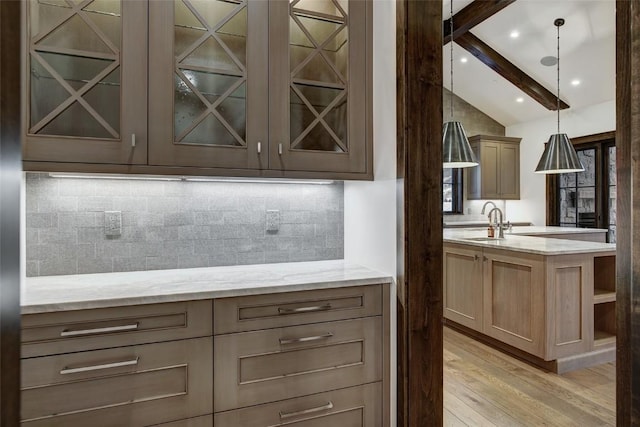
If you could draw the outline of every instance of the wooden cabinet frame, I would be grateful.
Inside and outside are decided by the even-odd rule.
[[[487,199],[495,199],[516,200],[520,199],[520,150],[519,145],[521,138],[480,135],[469,137],[471,146],[480,164],[476,167],[467,169],[466,173],[467,191],[468,200]]]

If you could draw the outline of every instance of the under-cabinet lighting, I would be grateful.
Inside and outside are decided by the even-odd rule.
[[[240,178],[218,177],[199,177],[177,176],[134,175],[97,174],[52,173],[48,173],[50,177],[55,178],[95,179],[124,180],[144,180],[167,181],[211,182],[234,183],[255,183],[278,184],[304,184],[327,185],[333,184],[334,180],[303,180],[272,178]]]
[[[335,182],[331,180],[305,180],[285,179],[251,178],[234,178],[218,177],[220,178],[212,177],[184,177],[184,181],[199,182],[215,182],[238,183],[254,183],[277,184],[304,184],[327,185],[333,184]]]
[[[49,173],[49,176],[53,178],[63,178],[86,179],[98,179],[121,180],[145,180],[168,181],[181,181],[182,177],[160,176],[136,175],[123,175],[101,174],[83,174],[61,173]]]

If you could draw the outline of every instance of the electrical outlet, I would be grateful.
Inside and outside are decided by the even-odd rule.
[[[266,231],[271,232],[276,232],[279,230],[280,220],[280,214],[279,210],[266,210]]]
[[[112,237],[116,236],[120,236],[122,232],[122,222],[121,211],[104,211],[105,217],[105,236]]]

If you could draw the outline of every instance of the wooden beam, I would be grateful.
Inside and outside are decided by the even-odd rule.
[[[398,183],[397,187],[398,225],[398,408],[397,426],[402,427],[440,426],[443,422],[443,331],[442,322],[443,310],[442,287],[442,142],[442,1],[397,0],[397,67]]]
[[[557,111],[557,96],[521,70],[481,40],[468,31],[456,38],[455,42],[499,74],[549,110]],[[568,104],[561,100],[560,103],[560,109],[570,108]]]
[[[455,40],[460,36],[466,33],[472,28],[500,11],[516,0],[475,0],[454,15],[453,22],[454,23],[453,38]],[[450,23],[448,19],[443,21],[443,33],[444,45],[451,41]]]

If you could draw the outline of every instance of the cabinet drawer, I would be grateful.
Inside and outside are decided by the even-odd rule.
[[[36,358],[22,360],[22,391],[21,395],[23,424],[31,426],[137,426],[154,424],[212,413],[212,337],[186,340]]]
[[[261,405],[249,408],[215,414],[215,425],[227,427],[259,427],[291,424],[302,427],[324,427],[328,426],[345,427],[379,427],[383,426],[382,417],[381,382],[361,386],[327,392],[270,404]]]
[[[292,398],[320,392],[378,381],[382,379],[382,318],[378,316],[358,319],[218,336],[214,337],[214,369],[216,376],[214,383],[215,402],[214,406],[215,412]]]
[[[211,315],[212,305],[210,300],[146,305],[26,315],[22,317],[22,354],[23,358],[148,343],[206,336],[212,335]]]
[[[377,315],[382,313],[382,285],[377,285],[330,289],[232,298],[214,299],[214,334],[219,334],[248,331],[354,318]]]

